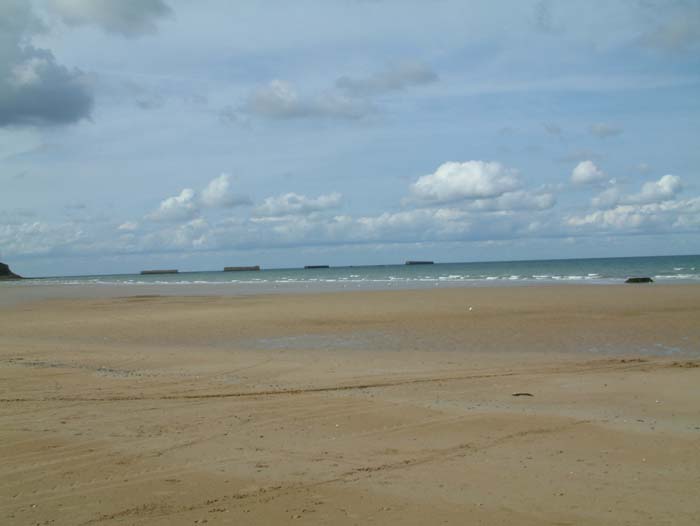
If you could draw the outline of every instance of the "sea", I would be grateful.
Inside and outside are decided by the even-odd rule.
[[[327,268],[264,268],[259,271],[181,271],[176,274],[156,274],[150,275],[128,274],[43,277],[15,282],[18,287],[46,284],[76,286],[88,284],[108,286],[117,285],[138,287],[158,285],[198,287],[208,290],[213,288],[230,293],[244,293],[294,291],[415,288],[465,286],[498,286],[565,283],[572,284],[621,284],[629,277],[650,277],[658,283],[700,283],[700,255],[673,256],[537,260],[416,264],[371,265],[363,266],[331,266]],[[324,262],[309,262],[318,265]]]

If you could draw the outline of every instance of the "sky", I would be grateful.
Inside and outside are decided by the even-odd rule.
[[[700,253],[700,1],[691,0],[297,0],[1,0],[0,5],[0,260],[28,276],[137,272],[148,267],[207,271],[238,264],[280,268],[314,264],[348,265],[398,263],[405,260],[468,261],[686,254]]]

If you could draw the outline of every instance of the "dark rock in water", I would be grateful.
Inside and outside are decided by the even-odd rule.
[[[12,272],[7,264],[0,263],[0,280],[18,279],[22,279],[22,277]]]
[[[624,282],[627,283],[653,283],[653,279],[649,277],[630,277]]]

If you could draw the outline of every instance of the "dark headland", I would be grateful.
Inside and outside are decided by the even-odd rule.
[[[8,265],[0,262],[0,280],[10,280],[23,279],[22,277],[12,272]]]

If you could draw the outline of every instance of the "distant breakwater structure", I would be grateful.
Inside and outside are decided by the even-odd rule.
[[[331,267],[328,265],[307,265],[303,267],[305,268],[303,269],[327,269]]]
[[[8,265],[0,262],[0,280],[14,280],[23,279],[22,276],[13,273]]]
[[[229,272],[250,271],[260,271],[261,267],[259,265],[255,265],[253,266],[232,266],[224,267],[224,272]]]
[[[143,270],[139,273],[142,275],[148,275],[169,274],[176,274],[180,272],[176,269],[156,269],[154,270]]]
[[[407,260],[404,265],[433,265],[435,261],[423,260]]]

